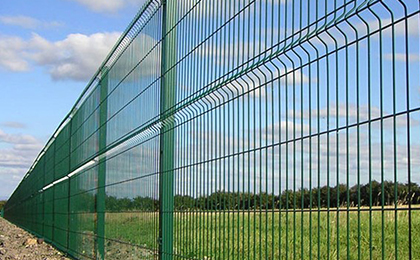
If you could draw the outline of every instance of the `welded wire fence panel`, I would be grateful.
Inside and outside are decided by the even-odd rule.
[[[418,157],[420,150],[420,7],[418,1],[308,0],[153,0],[147,2],[125,32],[11,197],[5,208],[5,218],[45,238],[77,259],[417,259],[420,255],[420,161]]]
[[[411,157],[418,151],[419,43],[419,2],[413,1],[177,1],[178,21],[174,28],[178,34],[176,67],[177,73],[177,97],[174,182],[175,195],[174,226],[174,254],[180,258],[211,259],[245,259],[336,258],[359,259],[398,258],[405,259],[419,255],[418,225],[418,177],[413,173],[419,170],[418,160]]]
[[[160,133],[159,129],[161,80],[162,18],[162,5],[160,1],[148,1],[130,25],[76,103],[69,115],[64,119],[8,202],[6,210],[6,218],[51,242],[60,249],[79,259],[154,259],[158,257],[159,241],[159,183]]]

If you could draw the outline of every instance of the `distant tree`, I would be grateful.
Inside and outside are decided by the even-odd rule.
[[[411,188],[411,194],[410,199],[411,197],[411,203],[414,204],[420,204],[420,186],[418,184],[414,183],[412,183]]]
[[[0,210],[2,210],[4,206],[7,202],[6,200],[2,200],[1,202],[0,200]]]
[[[105,203],[106,211],[111,212],[117,212],[122,210],[122,208],[119,202],[119,199],[113,196],[106,196]]]
[[[186,195],[175,195],[174,200],[174,208],[179,211],[186,210],[190,210],[195,208],[196,206],[196,202],[194,198],[190,196]]]
[[[403,205],[407,205],[411,201],[412,204],[420,204],[420,188],[418,184],[412,182],[410,190],[408,184],[399,183],[395,183],[388,181],[381,183],[374,180],[369,183],[361,185],[355,185],[347,189],[347,184],[341,184],[331,187],[325,186],[318,188],[291,190],[284,190],[280,195],[264,192],[258,194],[254,194],[249,192],[233,192],[217,191],[208,195],[195,198],[192,196],[179,194],[174,196],[174,210],[179,211],[206,210],[216,211],[229,210],[250,210],[293,209],[327,207],[333,208],[347,206],[353,207],[358,206],[360,201],[360,206],[381,206],[383,200],[384,206],[392,205],[396,202]],[[107,196],[105,202],[107,212],[114,212],[135,210],[146,211],[159,211],[159,201],[150,197],[120,198],[112,196]],[[82,200],[86,202],[81,210],[89,209],[94,210],[95,202],[95,198],[93,194],[86,193]]]
[[[139,197],[135,197],[132,201],[131,209],[135,210],[148,211],[156,211],[157,208],[158,210],[158,201],[152,198],[148,197],[144,197],[138,196]]]

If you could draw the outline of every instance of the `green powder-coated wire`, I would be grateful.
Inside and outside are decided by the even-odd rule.
[[[416,156],[420,151],[420,106],[419,49],[420,7],[418,1],[342,0],[148,0],[141,9],[93,77],[73,108],[56,130],[6,204],[4,210],[5,218],[42,238],[77,259],[415,259],[420,255],[420,212],[419,164]]]

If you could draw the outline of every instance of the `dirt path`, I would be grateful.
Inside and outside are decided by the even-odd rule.
[[[0,217],[0,260],[65,260],[70,258],[65,257],[62,253],[58,251],[48,244],[39,240],[27,232],[23,230],[12,224],[6,220]]]

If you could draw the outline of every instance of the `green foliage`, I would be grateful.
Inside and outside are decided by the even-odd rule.
[[[382,184],[376,181],[367,184],[348,188],[343,184],[333,187],[324,186],[320,188],[307,189],[303,189],[295,191],[291,190],[286,190],[280,195],[265,193],[256,194],[250,193],[217,191],[207,196],[203,196],[196,198],[186,195],[175,195],[174,200],[174,210],[179,211],[202,210],[210,210],[214,211],[223,210],[280,209],[303,208],[327,208],[365,206],[382,206],[382,200],[385,207],[386,206],[397,204],[402,205],[407,205],[411,197],[411,204],[420,204],[420,188],[418,184],[414,183],[411,184],[411,196],[409,193],[409,188],[407,184],[398,183],[395,186],[393,182],[386,181]],[[112,196],[106,196],[106,208],[108,212],[133,211],[133,210],[144,211],[159,211],[159,201],[150,197],[120,198]],[[395,197],[395,188],[397,188],[397,197]]]
[[[0,210],[2,210],[4,206],[7,202],[8,201],[2,200],[4,201],[0,201]]]
[[[144,211],[158,211],[159,209],[159,202],[156,200],[149,197],[142,197],[138,196],[133,199],[125,198],[119,198],[112,196],[106,196],[105,201],[105,205],[107,212],[117,212],[133,210]]]

